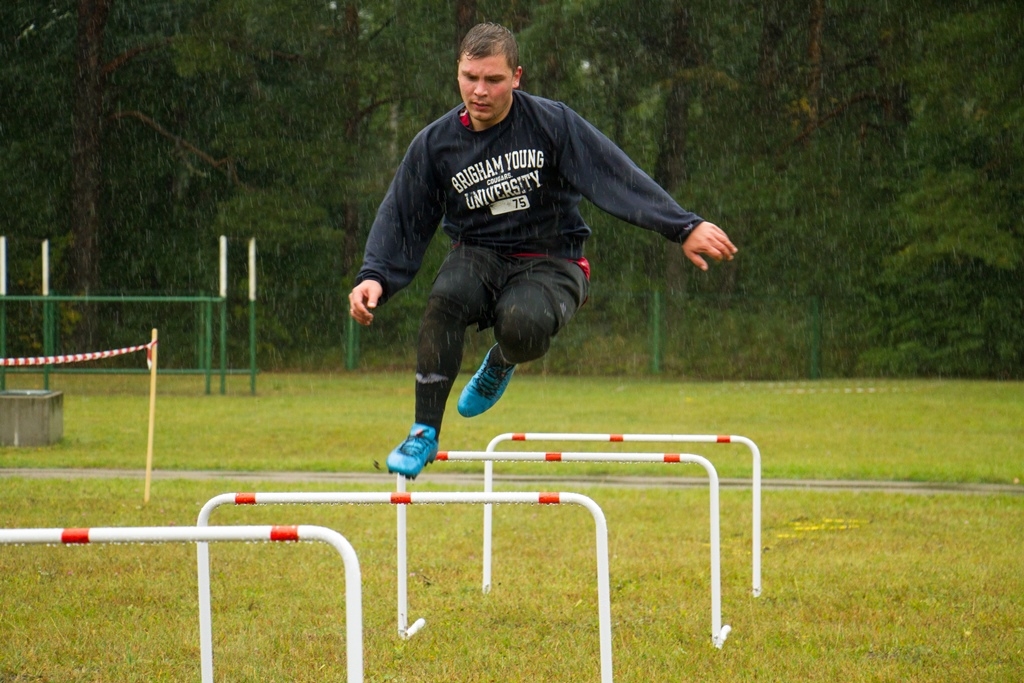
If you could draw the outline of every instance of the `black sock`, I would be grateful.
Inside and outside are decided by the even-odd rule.
[[[507,361],[501,350],[500,345],[495,344],[490,350],[487,356],[487,367],[498,367],[502,369],[507,369],[514,366],[516,364]]]
[[[448,398],[461,367],[465,326],[465,322],[458,316],[452,313],[453,308],[445,300],[432,298],[428,302],[428,309],[421,324],[417,352],[417,368],[415,392],[415,419],[417,423],[434,427],[439,434]]]

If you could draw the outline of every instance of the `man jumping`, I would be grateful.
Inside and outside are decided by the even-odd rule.
[[[495,343],[461,394],[457,410],[469,418],[491,409],[505,391],[517,365],[540,358],[588,296],[590,270],[582,249],[591,232],[577,209],[582,196],[614,216],[681,244],[685,256],[703,271],[709,267],[702,255],[718,260],[731,260],[737,249],[719,227],[684,209],[611,141],[566,105],[517,91],[522,73],[515,38],[506,28],[488,23],[472,27],[461,44],[456,73],[463,103],[423,129],[412,141],[377,213],[366,244],[363,264],[349,297],[351,316],[362,325],[372,324],[373,310],[412,281],[439,223],[453,245],[438,272],[420,326],[417,350],[415,421],[407,438],[386,457],[388,470],[414,479],[435,458],[447,399],[461,367],[465,332],[469,325],[494,329]]]

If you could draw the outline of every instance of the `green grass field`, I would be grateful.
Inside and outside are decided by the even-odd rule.
[[[1018,681],[1024,679],[1024,494],[995,495],[764,491],[763,596],[750,597],[750,491],[722,490],[722,620],[734,628],[722,650],[711,646],[707,490],[575,487],[598,501],[609,518],[614,662],[616,681]],[[481,450],[493,435],[508,431],[727,433],[749,436],[762,448],[764,478],[861,479],[1008,484],[1024,479],[1024,387],[1021,383],[874,380],[803,383],[686,383],[524,375],[492,412],[470,421],[450,412],[441,447]],[[396,635],[394,510],[389,506],[281,506],[219,510],[214,524],[319,524],[342,531],[357,549],[364,575],[366,681],[598,681],[599,677],[593,524],[588,513],[572,507],[501,506],[495,513],[494,591],[480,594],[481,515],[476,507],[448,505],[410,508],[410,618],[426,617],[428,627],[407,642]],[[194,547],[187,545],[0,548],[0,681],[166,681],[199,680]],[[199,378],[159,378],[155,465],[160,470],[335,471],[372,473],[411,422],[412,386],[407,375],[262,375],[254,398],[245,379],[231,378],[228,396],[203,396]],[[344,594],[341,558],[321,544],[222,544],[211,547],[217,681],[344,681]],[[141,479],[34,479],[0,478],[0,527],[191,525],[204,501],[228,490],[272,490],[249,480],[155,480],[151,503],[143,506]],[[144,377],[51,376],[51,387],[65,391],[65,440],[56,447],[0,450],[0,467],[143,467],[149,384]],[[700,469],[674,465],[505,465],[499,471],[587,474],[700,475]],[[723,477],[749,477],[749,456],[740,446],[686,448],[710,457]],[[39,387],[38,377],[8,375],[8,388]],[[275,490],[328,490],[321,484],[275,483]],[[415,490],[441,490],[424,477]]]
[[[735,433],[754,439],[764,454],[764,477],[1010,483],[1024,478],[1024,383],[1001,382],[846,380],[799,383],[688,383],[529,375],[518,378],[497,408],[475,419],[464,419],[450,408],[442,437],[442,449],[483,449],[494,435],[512,431],[556,432]],[[413,419],[413,384],[408,373],[339,375],[262,375],[256,396],[249,396],[248,378],[230,377],[228,396],[203,396],[201,378],[161,377],[158,386],[154,466],[161,469],[290,470],[369,472],[402,439]],[[45,450],[0,449],[4,466],[140,468],[144,466],[148,407],[148,377],[60,375],[51,377],[51,388],[65,391],[65,440]],[[750,466],[744,449],[736,447],[735,458],[717,456],[716,464],[722,477],[749,476]],[[666,467],[578,466],[575,471],[666,474]],[[8,387],[40,388],[38,376],[8,376]]]

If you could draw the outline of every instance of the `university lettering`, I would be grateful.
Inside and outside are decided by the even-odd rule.
[[[461,194],[480,183],[491,181],[496,188],[502,184],[497,178],[515,170],[539,169],[544,167],[544,151],[532,149],[530,150],[518,150],[506,153],[504,155],[477,162],[466,168],[459,171],[452,176],[451,181],[452,187]]]

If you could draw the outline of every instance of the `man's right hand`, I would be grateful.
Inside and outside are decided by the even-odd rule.
[[[383,294],[383,288],[379,282],[372,280],[365,280],[352,289],[349,295],[351,317],[361,325],[368,326],[372,323],[374,317],[372,311],[377,305],[379,300]]]

